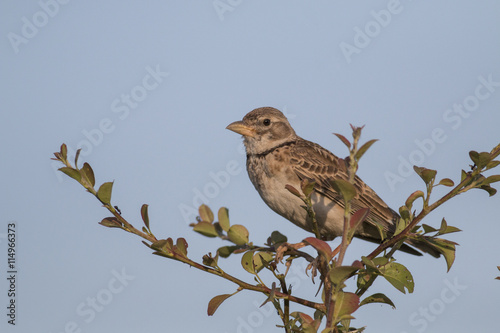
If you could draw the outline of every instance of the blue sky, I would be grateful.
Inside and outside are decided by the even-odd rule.
[[[0,211],[0,328],[1,332],[131,332],[160,330],[190,332],[277,332],[278,318],[265,307],[258,309],[265,297],[245,291],[225,302],[213,317],[206,316],[207,302],[215,295],[234,292],[236,286],[177,263],[154,256],[134,236],[96,224],[109,214],[83,188],[58,173],[50,158],[63,141],[72,149],[82,148],[81,160],[91,163],[98,183],[114,180],[113,202],[134,225],[140,226],[140,206],[149,203],[152,229],[158,237],[186,237],[190,254],[195,260],[225,243],[193,233],[187,225],[194,220],[193,207],[203,200],[215,210],[222,206],[229,207],[232,224],[246,224],[255,243],[263,243],[271,232],[278,229],[296,243],[309,235],[281,218],[265,206],[247,177],[240,137],[224,128],[258,106],[273,106],[284,111],[298,134],[344,157],[348,151],[331,133],[351,134],[349,124],[364,125],[363,139],[380,139],[363,158],[358,174],[396,210],[412,192],[423,187],[420,178],[406,169],[413,164],[438,169],[438,176],[458,179],[460,170],[469,166],[468,150],[488,151],[499,143],[500,103],[500,4],[496,1],[334,1],[305,2],[301,1],[109,1],[97,4],[57,0],[0,3],[0,21],[2,62],[0,132],[2,197]],[[444,260],[400,254],[397,258],[411,270],[417,284],[413,295],[403,295],[380,279],[372,292],[386,292],[398,308],[375,304],[358,309],[354,325],[367,327],[369,332],[407,332],[472,331],[497,324],[490,310],[500,308],[500,282],[493,279],[498,276],[500,223],[497,210],[500,196],[489,198],[484,191],[472,191],[450,202],[428,216],[426,223],[437,227],[443,217],[464,231],[448,237],[460,243],[454,267],[447,274]],[[7,324],[7,230],[10,223],[16,224],[17,248],[17,326]],[[292,277],[297,295],[312,295],[317,290],[299,268]],[[351,247],[346,260],[353,260],[372,251],[374,245],[356,240]],[[238,258],[223,262],[225,269],[250,282],[253,278],[240,270]],[[445,192],[436,190],[434,200]]]

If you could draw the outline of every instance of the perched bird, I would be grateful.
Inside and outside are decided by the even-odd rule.
[[[302,208],[303,201],[286,189],[286,184],[300,189],[301,180],[305,179],[316,182],[311,198],[320,234],[324,240],[331,240],[342,235],[344,216],[344,204],[340,194],[335,191],[329,180],[340,179],[347,180],[348,176],[345,162],[318,144],[305,140],[297,135],[282,112],[272,107],[262,107],[254,110],[245,115],[242,121],[236,121],[225,127],[243,136],[247,159],[246,164],[249,178],[265,203],[274,211],[306,231],[313,232],[312,222],[308,219],[306,210]],[[380,243],[382,240],[377,225],[383,229],[388,236],[393,235],[399,215],[387,206],[377,194],[357,176],[354,183],[358,194],[351,202],[353,212],[361,208],[370,208],[370,213],[355,232],[354,236],[368,241]],[[408,240],[399,250],[416,255],[422,255],[413,246],[435,257],[439,257],[439,252],[424,242]]]

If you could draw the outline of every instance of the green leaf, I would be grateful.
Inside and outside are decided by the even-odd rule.
[[[413,203],[416,199],[420,198],[424,198],[425,196],[423,192],[424,191],[417,190],[410,195],[406,201],[405,204],[406,207],[411,210]]]
[[[145,225],[148,230],[150,229],[149,224],[148,210],[148,206],[147,204],[143,204],[141,208],[141,216],[143,221]]]
[[[214,215],[212,211],[207,205],[203,204],[199,207],[199,215],[202,221],[205,221],[211,223],[214,221]]]
[[[228,213],[228,209],[224,207],[221,207],[218,212],[218,220],[219,224],[223,230],[227,232],[229,230],[230,226],[229,218]]]
[[[433,181],[437,173],[437,171],[436,170],[428,169],[427,168],[414,166],[414,170],[422,179],[425,183],[425,184],[429,184],[432,180]]]
[[[75,168],[78,169],[77,164],[78,160],[81,150],[81,148],[80,148],[76,151],[75,158]]]
[[[237,224],[230,227],[227,233],[228,235],[229,240],[237,245],[243,245],[248,243],[249,241],[249,233],[247,229],[243,225],[239,225]]]
[[[62,159],[62,160],[66,161],[67,159],[67,145],[63,143],[60,148],[60,152]]]
[[[490,153],[484,152],[479,153],[475,151],[471,151],[470,150],[469,155],[471,159],[478,168],[481,169],[485,167],[489,162],[491,162],[492,157]]]
[[[173,248],[173,242],[172,238],[167,238],[169,239],[164,239],[158,240],[154,242],[151,244],[151,248],[155,250],[162,251],[171,252]]]
[[[367,142],[360,147],[357,152],[355,156],[355,159],[359,161],[361,158],[365,153],[371,146],[372,144],[379,140],[375,139],[374,139]]]
[[[464,179],[468,176],[469,173],[468,173],[463,170],[461,170],[461,182],[465,180]]]
[[[375,294],[374,294],[365,298],[365,299],[361,301],[360,306],[372,303],[383,303],[391,305],[393,308],[394,309],[396,308],[393,302],[385,295],[381,293],[377,293]]]
[[[405,220],[409,220],[410,218],[410,209],[406,206],[401,206],[399,209],[399,213],[401,217]]]
[[[182,255],[187,256],[187,251],[188,245],[187,241],[184,238],[180,237],[182,238],[178,238],[176,242],[176,247],[180,252]]]
[[[108,218],[104,218],[101,222],[98,223],[106,227],[115,228],[122,228],[122,223],[115,217],[106,217]]]
[[[303,241],[308,244],[315,248],[320,255],[323,255],[327,262],[329,262],[332,258],[332,252],[331,248],[328,243],[317,238],[313,237],[309,237],[303,240]]]
[[[486,166],[486,170],[487,170],[497,167],[500,163],[500,161],[494,160],[490,161]]]
[[[248,272],[252,274],[256,274],[254,273],[256,272],[253,258],[254,258],[254,251],[248,251],[244,253],[241,260],[241,264],[244,269]]]
[[[452,226],[448,226],[445,219],[443,217],[440,228],[437,235],[439,235],[456,232],[463,231],[460,229]]]
[[[488,177],[480,183],[482,184],[480,185],[486,185],[500,181],[500,175],[493,175]]]
[[[356,294],[349,292],[338,291],[336,294],[336,299],[334,311],[334,321],[336,322],[345,319],[353,319],[352,314],[359,308],[360,304],[360,298]]]
[[[225,300],[234,295],[235,294],[222,294],[224,295],[219,295],[212,298],[209,302],[207,312],[208,316],[212,316],[216,311],[218,308]]]
[[[339,286],[349,277],[355,272],[359,269],[358,268],[353,266],[337,266],[339,267],[334,267],[330,270],[329,275],[330,280],[334,285]]]
[[[426,224],[422,224],[423,230],[424,228],[424,233],[428,233],[437,231],[438,230]]]
[[[336,192],[342,195],[345,202],[349,201],[355,197],[356,195],[356,190],[354,186],[349,182],[341,179],[338,179],[334,180],[329,181]]]
[[[80,170],[80,171],[84,177],[93,188],[95,185],[95,180],[94,173],[91,167],[88,163],[85,162]]]
[[[383,277],[397,289],[403,293],[405,293],[405,287],[409,293],[412,293],[414,289],[414,282],[413,278],[411,274],[406,267],[398,263],[394,262],[390,262],[380,268],[380,271]]]
[[[332,133],[336,136],[346,145],[349,150],[351,146],[351,144],[347,138],[344,138],[346,137],[342,135],[337,133]]]
[[[488,185],[482,185],[478,188],[484,190],[488,193],[490,197],[496,194],[497,192],[497,190],[496,189],[491,187]]]
[[[68,176],[74,179],[79,182],[81,182],[81,175],[79,171],[75,169],[68,167],[62,167],[58,169],[58,170],[64,173]]]
[[[301,184],[301,189],[305,196],[308,197],[313,192],[315,184],[317,184],[313,181],[311,181],[307,179],[302,179]]]
[[[437,238],[429,238],[428,237],[427,242],[434,246],[444,257],[446,261],[447,265],[447,270],[448,272],[451,268],[454,262],[455,258],[455,254],[456,248],[454,247],[458,244],[456,243],[448,240]]]
[[[264,267],[269,267],[268,264],[270,262],[274,259],[273,254],[269,252],[263,251],[254,254],[253,259],[254,266],[257,273],[261,271]]]
[[[99,188],[97,194],[98,199],[105,204],[110,204],[112,190],[113,182],[104,182]]]
[[[280,231],[273,231],[268,239],[268,244],[271,245],[275,245],[287,242],[287,237],[279,232]]]
[[[204,221],[201,221],[193,225],[193,230],[207,237],[211,237],[211,238],[219,236],[214,225],[208,222]]]
[[[229,257],[233,252],[239,248],[240,247],[234,246],[222,246],[224,247],[220,247],[217,251],[220,257],[225,258]]]
[[[450,179],[449,178],[445,178],[441,180],[440,181],[438,185],[443,185],[449,187],[450,187],[454,186],[454,182]]]

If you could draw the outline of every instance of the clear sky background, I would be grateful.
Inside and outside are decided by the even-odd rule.
[[[71,149],[83,148],[81,160],[91,163],[98,183],[115,180],[112,201],[133,224],[140,227],[140,206],[149,203],[152,229],[158,237],[186,237],[191,258],[199,259],[225,243],[193,233],[188,224],[194,221],[193,207],[202,199],[214,209],[229,206],[231,222],[246,225],[254,242],[263,243],[271,232],[278,229],[296,243],[309,235],[271,211],[260,198],[247,177],[240,137],[224,128],[256,107],[273,106],[284,111],[298,134],[344,157],[348,152],[332,131],[350,136],[349,124],[364,125],[363,140],[380,139],[362,159],[359,174],[395,210],[412,191],[424,188],[420,178],[406,169],[412,163],[438,170],[438,176],[459,180],[460,170],[469,166],[468,150],[488,151],[499,143],[500,105],[500,3],[496,1],[255,1],[115,1],[95,2],[45,0],[0,2],[1,101],[0,126],[1,163],[0,238],[0,332],[280,332],[278,318],[266,307],[258,309],[265,296],[245,291],[224,302],[213,317],[206,316],[207,302],[215,295],[233,292],[237,286],[183,265],[151,255],[137,237],[96,224],[109,214],[83,188],[57,171],[50,158],[64,141]],[[381,278],[374,286],[372,292],[385,292],[397,306],[373,305],[360,308],[352,325],[368,327],[367,332],[457,332],[491,330],[499,324],[495,314],[500,309],[499,252],[500,219],[498,215],[500,196],[489,198],[486,192],[475,190],[449,202],[428,217],[426,223],[438,227],[442,217],[464,231],[448,237],[460,243],[454,267],[447,274],[444,260],[398,254],[398,259],[412,271],[416,284],[414,294],[402,295]],[[17,326],[7,324],[7,224],[15,222],[17,233]],[[300,295],[314,295],[316,288],[300,269],[293,273],[294,292]],[[368,254],[376,245],[356,240],[349,251],[347,261]],[[253,278],[240,268],[238,259],[222,261],[223,268],[250,282]]]

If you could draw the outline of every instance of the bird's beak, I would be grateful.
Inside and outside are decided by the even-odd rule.
[[[241,121],[235,121],[226,127],[226,129],[228,129],[244,136],[247,136],[252,137],[256,135],[256,130],[246,125]]]

